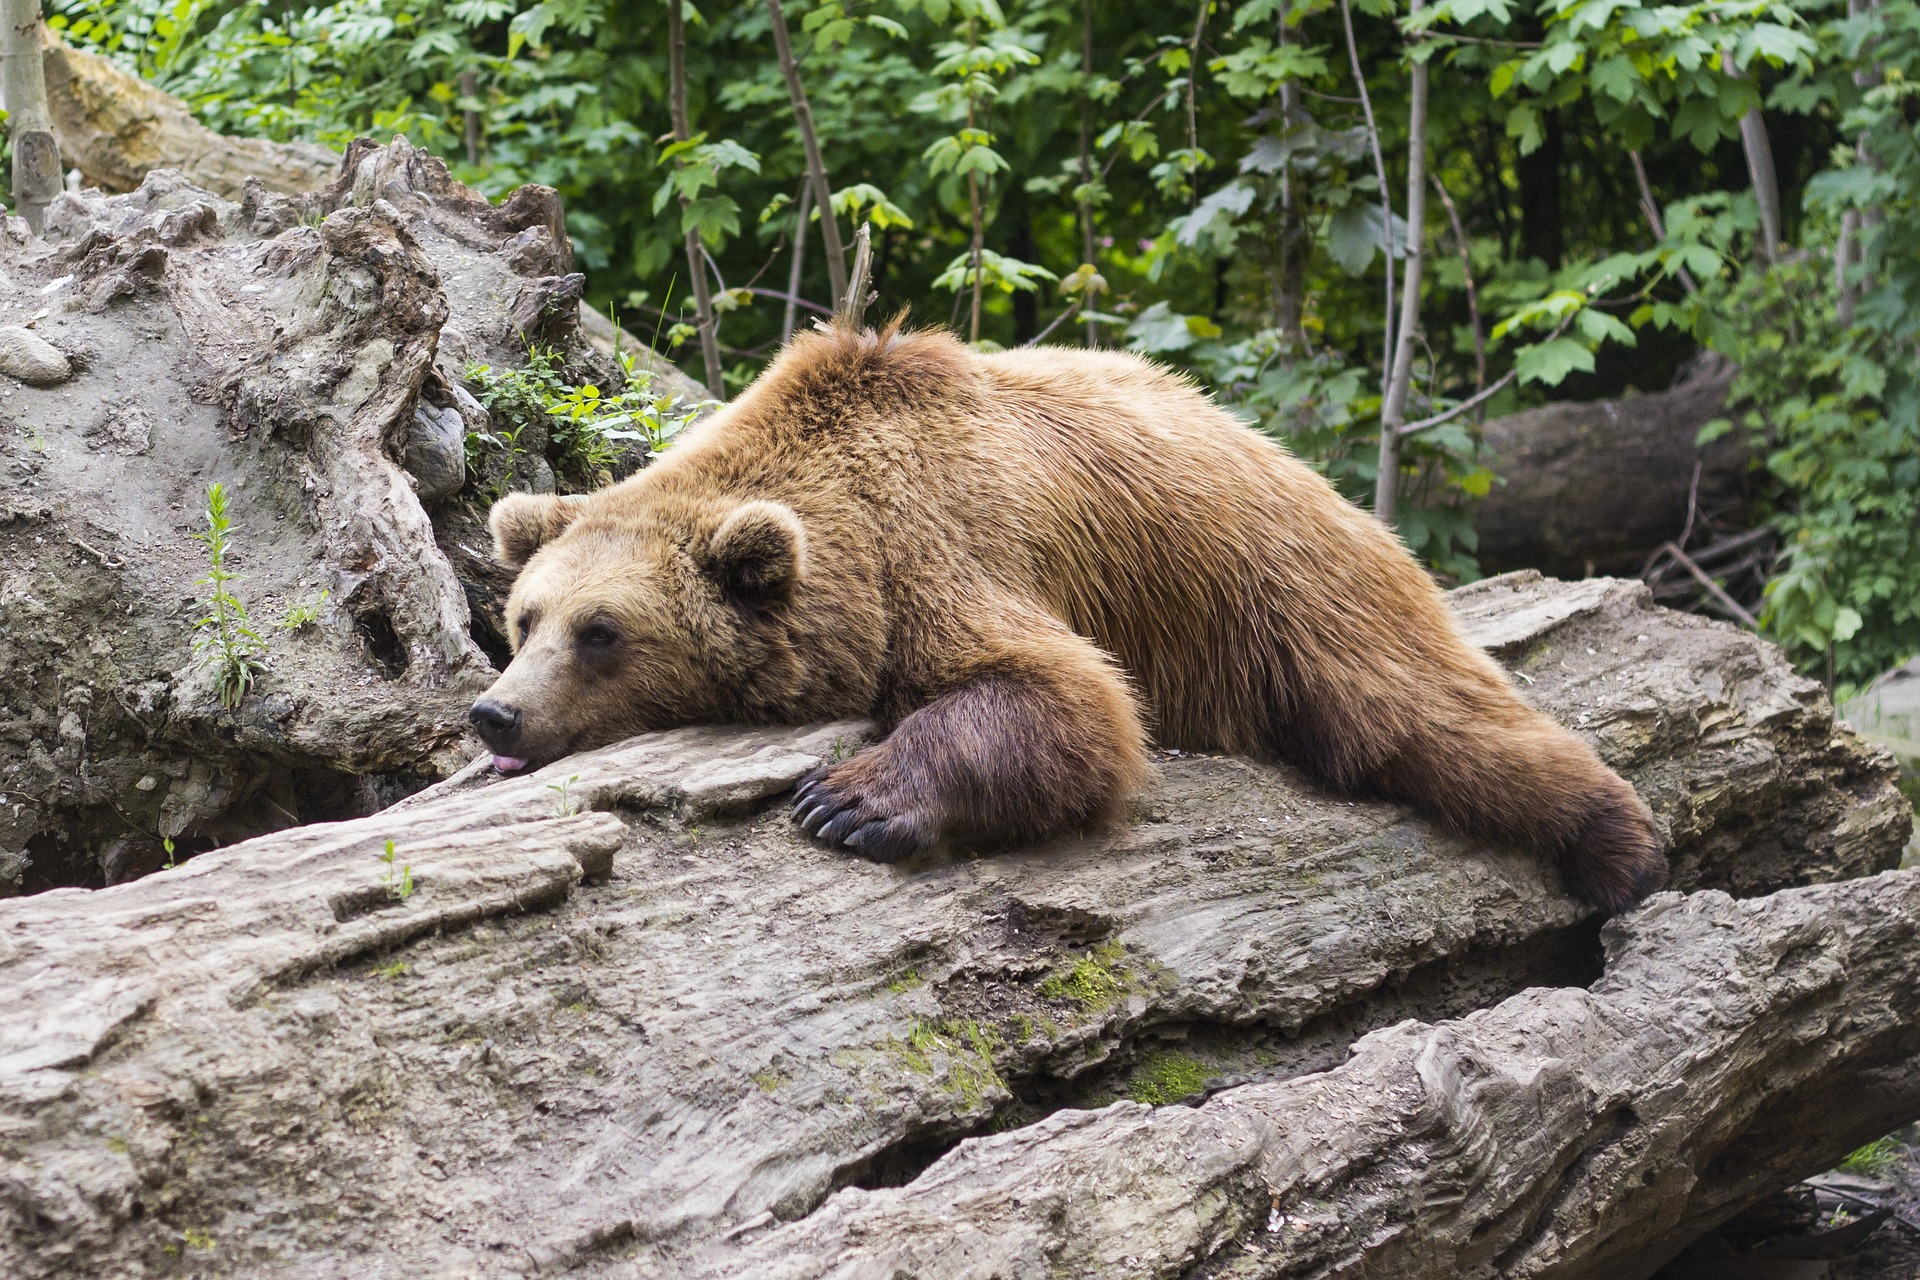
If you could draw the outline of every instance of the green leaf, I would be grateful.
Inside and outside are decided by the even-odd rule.
[[[1853,638],[1860,630],[1864,621],[1860,613],[1849,607],[1842,607],[1837,610],[1832,624],[1831,633],[1835,643],[1845,643]]]
[[[1563,336],[1521,349],[1516,359],[1519,380],[1522,384],[1535,382],[1556,387],[1571,371],[1591,372],[1596,368],[1593,355],[1584,344],[1574,338]]]
[[[1326,241],[1329,254],[1348,275],[1357,276],[1365,272],[1379,246],[1380,217],[1378,207],[1355,202],[1335,210],[1328,220]]]

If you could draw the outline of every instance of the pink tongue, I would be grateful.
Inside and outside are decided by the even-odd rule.
[[[528,761],[522,758],[509,757],[495,754],[493,758],[493,766],[501,773],[512,773],[526,768]]]

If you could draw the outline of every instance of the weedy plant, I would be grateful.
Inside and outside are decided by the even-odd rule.
[[[577,493],[611,483],[621,465],[636,453],[656,458],[705,406],[680,402],[677,396],[652,393],[653,376],[632,354],[616,350],[615,359],[621,371],[622,389],[611,393],[592,383],[573,385],[564,378],[562,355],[553,348],[533,345],[522,368],[501,370],[480,364],[469,365],[465,374],[492,420],[491,432],[469,432],[465,443],[469,471],[479,476],[492,455],[503,459],[502,475],[489,496],[497,499],[511,487],[526,449],[520,439],[528,427],[539,423],[547,428],[551,460],[564,486]]]
[[[266,649],[261,637],[251,628],[246,609],[230,588],[240,577],[227,568],[234,531],[228,511],[228,498],[224,486],[217,482],[209,486],[206,499],[207,529],[194,536],[206,547],[210,573],[196,584],[208,588],[208,595],[198,604],[206,611],[193,625],[200,634],[194,645],[195,652],[213,668],[220,704],[229,709],[237,707],[263,669],[260,660]]]
[[[385,867],[381,882],[391,900],[404,901],[411,896],[415,889],[410,865],[396,863],[396,847],[393,839],[387,839],[380,857]]]

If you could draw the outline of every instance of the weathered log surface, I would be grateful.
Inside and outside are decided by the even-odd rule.
[[[509,322],[516,303],[564,294],[578,279],[554,192],[526,186],[495,207],[451,179],[443,164],[399,141],[385,148],[358,142],[325,190],[289,197],[253,184],[238,205],[159,170],[128,194],[63,193],[50,209],[45,237],[31,237],[20,218],[0,222],[0,327],[19,326],[66,358],[69,376],[38,386],[0,378],[0,894],[126,879],[160,865],[166,838],[189,851],[310,820],[365,813],[464,764],[465,707],[491,680],[502,572],[487,552],[485,478],[468,476],[464,438],[489,422],[461,381],[470,362],[515,365],[525,358],[524,338]],[[208,482],[225,482],[233,509],[236,586],[268,648],[261,682],[237,710],[224,710],[193,643],[206,554],[197,542]],[[611,363],[567,325],[545,335],[597,381],[608,382]],[[524,432],[517,485],[552,488],[543,442]],[[316,623],[296,630],[274,625],[292,605],[317,602],[328,592]]]
[[[1723,414],[1733,369],[1722,360],[1702,365],[1675,389],[1607,401],[1558,403],[1486,421],[1484,435],[1487,462],[1501,480],[1476,508],[1479,561],[1489,573],[1533,567],[1551,575],[1638,574],[1650,554],[1663,543],[1682,535],[1697,462],[1700,468],[1696,498],[1700,531],[1709,516],[1739,516],[1748,502],[1748,453],[1737,433],[1701,447],[1694,442],[1700,427]]]
[[[1920,872],[1906,871],[1742,902],[1717,892],[1661,895],[1605,932],[1605,974],[1591,986],[1532,989],[1485,1011],[1434,1026],[1410,1021],[1366,1035],[1338,1069],[1289,1081],[1228,1089],[1197,1109],[1118,1103],[1102,1111],[1063,1112],[1015,1133],[967,1142],[904,1190],[844,1191],[807,1220],[765,1234],[706,1273],[776,1279],[1159,1275],[1236,1278],[1342,1275],[1639,1280],[1740,1207],[1787,1182],[1830,1168],[1842,1154],[1920,1112]]]
[[[1911,881],[1891,879],[1747,906],[1710,896],[1660,904],[1614,935],[1615,965],[1594,991],[1520,992],[1593,982],[1602,965],[1593,926],[1534,857],[1467,846],[1397,809],[1330,800],[1283,769],[1220,758],[1169,757],[1128,829],[1046,847],[873,867],[811,845],[771,801],[817,759],[858,746],[859,725],[788,731],[689,730],[640,738],[505,781],[478,765],[385,813],[258,838],[129,885],[0,902],[0,1129],[0,1274],[518,1275],[549,1267],[586,1275],[761,1274],[776,1255],[800,1271],[889,1277],[896,1228],[1002,1170],[1046,1183],[1004,1199],[1008,1247],[1067,1229],[1110,1192],[1071,1144],[1093,1134],[1133,1170],[1088,1241],[1100,1275],[1201,1273],[1207,1246],[1249,1265],[1247,1199],[1276,1132],[1327,1136],[1282,1207],[1300,1241],[1336,1239],[1314,1187],[1347,1187],[1353,1212],[1404,1251],[1421,1231],[1383,1225],[1419,1198],[1425,1150],[1451,1257],[1550,1258],[1556,1237],[1575,1247],[1589,1204],[1650,1242],[1737,1207],[1746,1190],[1685,1161],[1734,1151],[1740,1176],[1783,1183],[1908,1107],[1907,1078],[1859,1065],[1910,1038],[1911,949]],[[1837,729],[1819,693],[1750,634],[1648,606],[1638,585],[1514,577],[1455,593],[1472,634],[1528,680],[1528,696],[1590,737],[1640,788],[1673,838],[1676,887],[1751,892],[1873,874],[1896,858],[1911,821],[1885,759]],[[1410,1089],[1447,1070],[1485,1086],[1437,1113]],[[1619,1200],[1645,1134],[1663,1200]],[[1647,1092],[1645,1126],[1603,1143],[1621,1089]],[[1715,1065],[1675,1047],[1744,1046],[1712,1111]],[[1126,1096],[1167,1103],[1224,1088],[1209,1108],[1084,1110]],[[1321,1110],[1254,1124],[1240,1102],[1278,1096]],[[1435,1023],[1509,1001],[1461,1025],[1380,1032],[1343,1068],[1354,1040],[1412,1017]],[[1481,1186],[1512,1148],[1538,1161],[1504,1189]],[[1366,1081],[1408,1060],[1434,1066],[1375,1097]],[[1137,1213],[1140,1264],[1100,1252]],[[1668,1040],[1634,1030],[1649,1004],[1672,1012]],[[960,1138],[1039,1121],[938,1163]],[[1789,1115],[1793,1140],[1732,1142]],[[1633,1032],[1605,1056],[1593,1026]],[[905,1274],[965,1274],[951,1257]],[[1194,1160],[1154,1139],[1190,1133]],[[1366,1159],[1407,1178],[1367,1180]]]

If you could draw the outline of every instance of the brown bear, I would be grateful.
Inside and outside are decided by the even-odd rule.
[[[471,713],[503,772],[646,731],[699,722],[795,723],[869,715],[889,731],[882,742],[803,781],[794,808],[806,831],[872,859],[897,860],[948,840],[1023,841],[1116,819],[1147,773],[1147,743],[1284,760],[1341,794],[1402,800],[1461,833],[1559,854],[1571,891],[1605,911],[1624,909],[1664,880],[1663,844],[1635,792],[1582,741],[1521,701],[1492,660],[1462,639],[1438,589],[1391,533],[1282,448],[1228,416],[1183,378],[1129,354],[1048,347],[981,355],[941,332],[903,332],[897,323],[881,332],[835,327],[797,337],[752,386],[635,477],[583,498],[512,494],[492,509],[497,555],[520,570],[507,606],[514,661]]]

